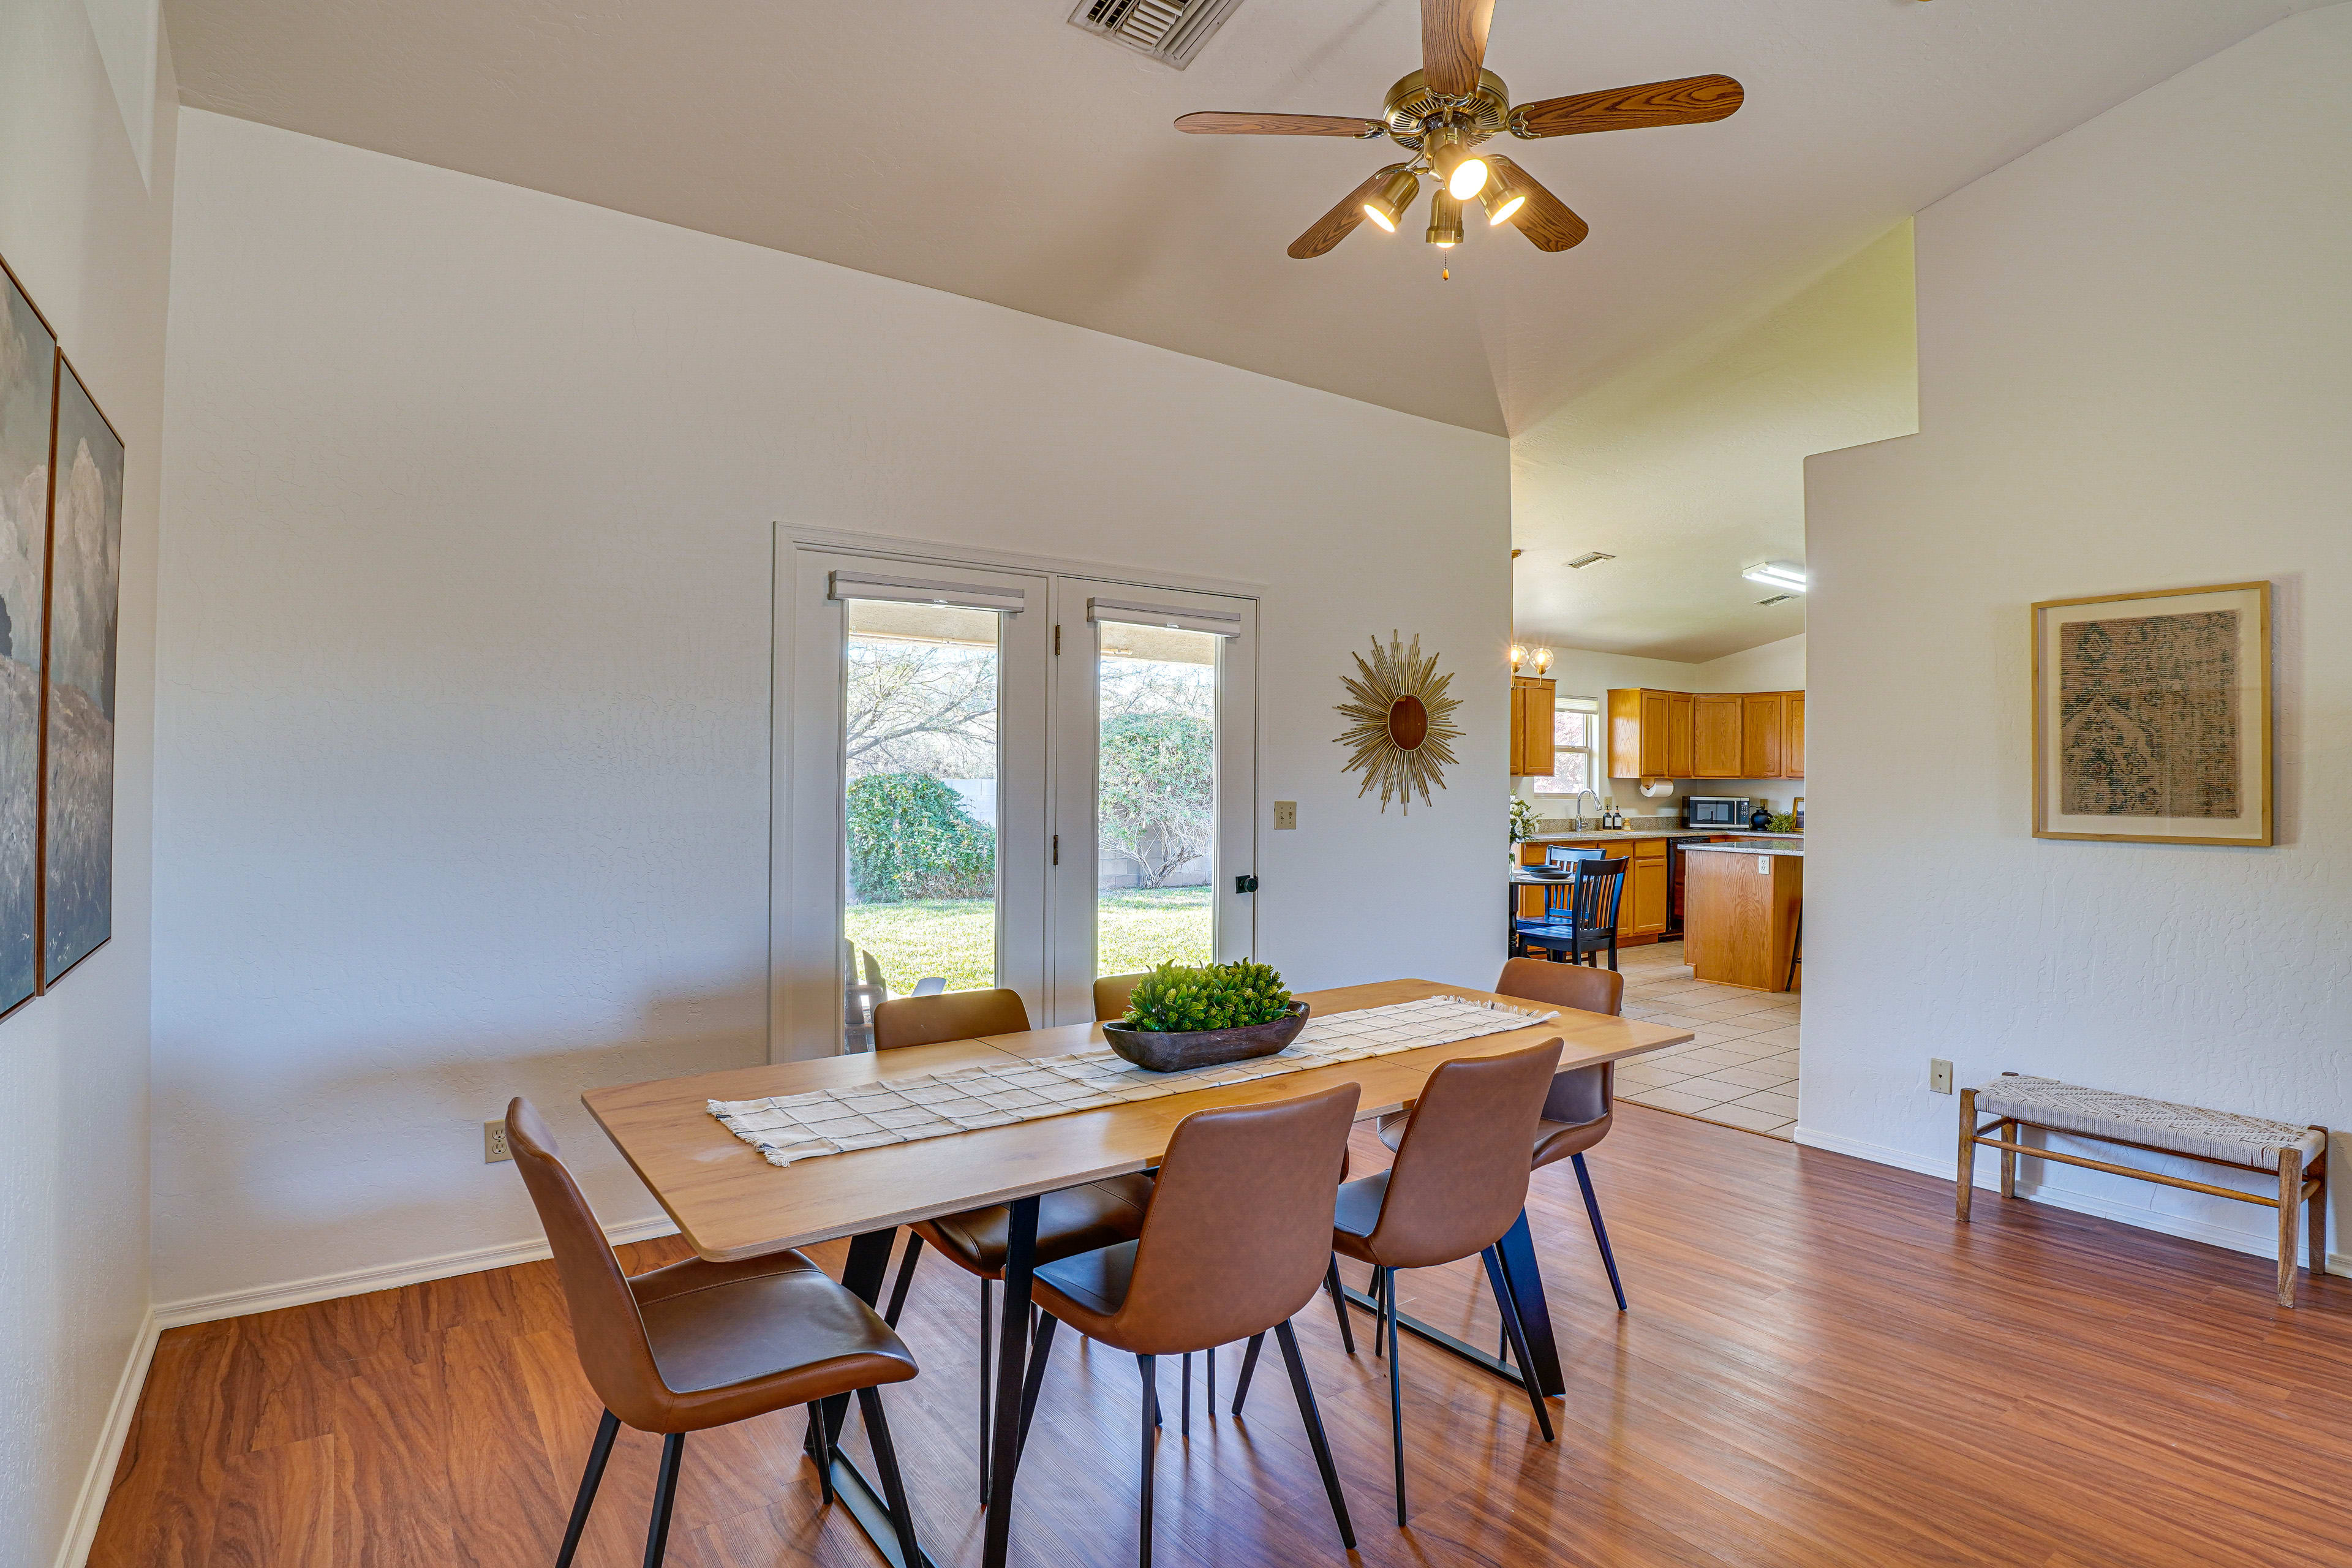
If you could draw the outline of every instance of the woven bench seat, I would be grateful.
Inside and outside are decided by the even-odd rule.
[[[2048,1078],[2005,1074],[1975,1090],[1978,1113],[2021,1121],[2042,1128],[2133,1142],[2155,1149],[2247,1167],[2276,1171],[2283,1150],[2300,1149],[2306,1168],[2326,1150],[2326,1133],[2318,1129],[2069,1084]]]
[[[2294,1307],[2297,1212],[2307,1222],[2309,1269],[2315,1277],[2326,1273],[2327,1130],[2074,1085],[2049,1078],[2007,1073],[1982,1086],[1961,1091],[1956,1217],[1969,1221],[1977,1151],[1983,1146],[2000,1151],[2001,1196],[2014,1197],[2017,1161],[2021,1157],[2067,1163],[2231,1200],[2273,1207],[2278,1214],[2278,1299],[2283,1306]],[[2020,1130],[2028,1127],[2276,1175],[2277,1195],[2249,1192],[2023,1143]]]

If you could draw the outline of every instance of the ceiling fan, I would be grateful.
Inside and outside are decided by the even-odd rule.
[[[1177,130],[1196,134],[1305,135],[1392,140],[1411,155],[1373,174],[1290,244],[1288,255],[1305,260],[1328,253],[1368,217],[1383,231],[1395,232],[1427,174],[1435,181],[1425,239],[1433,246],[1449,247],[1464,240],[1463,204],[1479,201],[1490,227],[1510,223],[1541,250],[1565,251],[1587,237],[1588,224],[1510,158],[1475,149],[1502,131],[1527,139],[1719,121],[1739,110],[1744,97],[1740,84],[1728,76],[1708,75],[1555,98],[1513,107],[1503,80],[1483,66],[1494,0],[1421,0],[1423,66],[1390,88],[1381,118],[1204,111],[1186,114],[1174,121]]]

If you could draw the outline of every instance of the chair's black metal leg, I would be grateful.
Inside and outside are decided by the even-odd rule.
[[[1180,1435],[1189,1438],[1192,1395],[1192,1352],[1183,1352],[1180,1375],[1181,1391],[1180,1401]]]
[[[1570,1156],[1594,1235],[1621,1312],[1627,1310],[1627,1302],[1600,1207],[1582,1152]]]
[[[1346,1354],[1353,1355],[1356,1352],[1342,1282],[1337,1267],[1336,1253],[1330,1258],[1327,1268],[1326,1288],[1338,1320],[1339,1332]]]
[[[868,1387],[857,1391],[861,1415],[867,1430],[871,1448],[901,1552],[902,1562],[908,1568],[919,1568],[924,1561],[918,1542],[912,1513],[886,1420],[879,1388]]]
[[[920,1234],[910,1230],[887,1310],[883,1315],[886,1323],[895,1328],[899,1321],[924,1244]]]
[[[603,1415],[585,1467],[556,1563],[556,1568],[570,1568],[598,1490],[620,1424],[618,1417],[607,1409]]]
[[[1402,1529],[1407,1522],[1404,1445],[1402,1433],[1401,1360],[1398,1348],[1396,1293],[1392,1269],[1383,1269],[1387,1349],[1390,1373],[1394,1479],[1397,1522]]]
[[[980,1486],[982,1507],[986,1506],[992,1489],[992,1348],[991,1331],[992,1282],[984,1276],[980,1280],[979,1344],[980,1373]]]
[[[991,1482],[983,1543],[982,1568],[1006,1568],[1010,1547],[1011,1501],[1020,1461],[1018,1416],[1028,1343],[1022,1329],[1031,1305],[1040,1199],[1033,1194],[1011,1203],[1004,1270],[1005,1304],[1000,1339],[993,1417],[990,1436]]]
[[[810,1425],[806,1447],[817,1468],[823,1503],[829,1507],[836,1500],[833,1480],[831,1445],[826,1436],[822,1402],[812,1401],[808,1406]]]
[[[1211,1346],[1205,1352],[1204,1415],[1213,1420],[1216,1396],[1216,1347]]]
[[[1143,1395],[1141,1403],[1140,1449],[1139,1568],[1150,1568],[1153,1526],[1153,1486],[1158,1421],[1158,1400],[1154,1356],[1138,1355],[1143,1381]]]
[[[1373,1270],[1370,1292],[1381,1315],[1376,1321],[1373,1345],[1376,1359],[1386,1354],[1386,1334],[1382,1326],[1387,1310],[1387,1270],[1376,1267]]]
[[[1262,1348],[1265,1336],[1262,1331],[1249,1339],[1242,1368],[1238,1377],[1231,1413],[1236,1416],[1241,1415]]]
[[[1538,1262],[1533,1246],[1526,1213],[1524,1209],[1496,1245],[1521,1326],[1523,1341],[1533,1361],[1532,1369],[1546,1396],[1560,1396],[1565,1388]]]
[[[684,1433],[671,1433],[665,1436],[644,1559],[644,1568],[660,1568],[664,1563],[685,1436]]]
[[[1523,1343],[1522,1330],[1496,1249],[1491,1246],[1480,1253],[1505,1328],[1506,1335],[1512,1343],[1522,1383],[1546,1443],[1556,1440],[1544,1396],[1534,1377]]]
[[[1164,1425],[1160,1408],[1155,1367],[1155,1358],[1139,1354],[1136,1359],[1144,1382],[1145,1392],[1152,1423],[1155,1427]]]
[[[1024,1385],[1020,1411],[1019,1436],[1015,1453],[1025,1451],[1025,1444],[1034,1412],[1050,1349],[1059,1321],[1049,1315],[1041,1314],[1040,1323],[1035,1334]]]
[[[1286,1320],[1274,1330],[1282,1352],[1303,1421],[1326,1488],[1344,1548],[1351,1552],[1357,1547],[1351,1522],[1307,1371],[1291,1325]]]

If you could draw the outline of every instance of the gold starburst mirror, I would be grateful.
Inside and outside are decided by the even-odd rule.
[[[1423,656],[1417,635],[1407,647],[1394,630],[1386,648],[1373,637],[1370,662],[1360,654],[1354,656],[1360,678],[1341,677],[1352,700],[1335,707],[1349,722],[1338,742],[1351,749],[1342,770],[1366,774],[1359,797],[1380,785],[1382,813],[1393,796],[1407,814],[1415,789],[1426,804],[1433,804],[1429,786],[1445,787],[1442,770],[1458,762],[1450,743],[1464,732],[1450,721],[1461,703],[1447,694],[1452,677],[1436,673],[1437,655]]]

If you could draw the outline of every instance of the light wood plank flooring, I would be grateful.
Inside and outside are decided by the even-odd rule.
[[[1406,1342],[1415,1521],[1400,1532],[1390,1519],[1384,1369],[1369,1353],[1345,1358],[1320,1302],[1299,1318],[1369,1564],[1874,1567],[1899,1564],[2247,1568],[2352,1563],[2352,1280],[2306,1286],[2301,1310],[2276,1308],[2263,1261],[2022,1202],[1980,1199],[1974,1226],[1955,1226],[1948,1184],[1633,1106],[1591,1160],[1633,1307],[1613,1312],[1567,1167],[1538,1173],[1531,1210],[1570,1382],[1557,1445],[1540,1445],[1517,1392]],[[100,1568],[423,1568],[548,1563],[598,1410],[576,1367],[552,1272],[542,1263],[165,1333],[91,1561]],[[1244,1420],[1195,1415],[1190,1442],[1175,1436],[1173,1373],[1159,1469],[1158,1562],[1172,1568],[1340,1562],[1312,1463],[1279,1376],[1260,1380]],[[1015,1562],[1088,1568],[1132,1562],[1137,1378],[1131,1360],[1099,1350],[1057,1353],[1016,1504]],[[818,1506],[797,1412],[689,1439],[671,1562],[690,1568],[876,1563],[862,1537]],[[978,1563],[972,1283],[927,1259],[906,1329],[925,1372],[889,1395],[928,1544],[943,1563]],[[583,1561],[607,1568],[637,1562],[656,1445],[624,1435]],[[1495,1320],[1467,1268],[1409,1275],[1408,1310],[1485,1342]],[[675,1242],[630,1248],[633,1268],[678,1254]],[[1359,1171],[1383,1155],[1360,1136]]]

